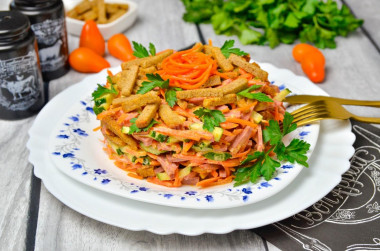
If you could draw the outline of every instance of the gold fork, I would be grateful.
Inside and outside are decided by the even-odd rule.
[[[302,107],[296,110],[291,113],[294,119],[293,122],[297,124],[297,126],[301,126],[316,121],[324,119],[342,119],[340,120],[351,119],[366,123],[373,123],[380,124],[380,118],[365,117],[357,116],[349,112],[339,104],[335,101],[323,100],[319,100],[321,101],[316,101]]]

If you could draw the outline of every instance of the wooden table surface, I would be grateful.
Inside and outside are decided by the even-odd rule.
[[[33,176],[33,167],[28,161],[29,151],[25,148],[28,137],[27,133],[36,117],[15,121],[0,121],[0,191],[0,200],[2,205],[0,209],[0,250],[167,250],[278,250],[274,246],[267,242],[250,230],[243,231],[239,230],[223,235],[205,234],[193,237],[176,234],[162,236],[143,231],[135,232],[108,225],[94,220],[80,214],[64,205],[48,192],[41,181]],[[358,1],[346,0],[345,2],[356,16],[365,20],[364,26],[345,38],[337,38],[337,49],[323,51],[326,58],[326,81],[318,86],[333,96],[357,99],[379,100],[380,94],[380,25],[380,2],[375,0]],[[179,49],[188,46],[197,41],[212,39],[215,45],[222,45],[225,40],[232,37],[217,36],[208,24],[198,26],[181,21],[184,8],[180,0],[136,0],[139,6],[139,17],[135,24],[124,33],[131,39],[146,45],[150,42],[154,43],[158,50],[169,48]],[[303,75],[301,67],[292,58],[292,45],[282,45],[272,50],[268,47],[250,45],[245,47],[237,41],[236,46],[250,53],[256,61],[270,63],[280,68],[286,68],[299,75]],[[68,74],[49,83],[49,99],[87,76],[71,70]],[[380,117],[380,109],[355,107],[350,110],[362,115]],[[69,49],[74,50],[80,41],[77,37],[69,36]],[[119,65],[120,61],[108,56],[107,57],[113,67]],[[0,10],[7,10],[7,2],[1,1]]]

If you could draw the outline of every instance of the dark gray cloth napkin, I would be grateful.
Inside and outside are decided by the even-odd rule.
[[[292,251],[299,250],[316,250],[320,251],[335,250],[380,250],[380,129],[367,124],[351,121],[356,139],[354,145],[355,153],[351,160],[351,167],[342,177],[342,181],[330,193],[310,207],[285,220],[252,230],[280,249]]]

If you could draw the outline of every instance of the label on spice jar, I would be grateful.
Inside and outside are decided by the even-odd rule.
[[[11,111],[21,111],[26,110],[35,104],[40,95],[39,84],[40,78],[37,65],[37,58],[34,51],[30,51],[27,55],[15,58],[4,60],[0,60],[0,66],[1,70],[0,75],[0,105]]]
[[[39,56],[41,68],[42,72],[49,72],[54,71],[64,66],[67,59],[66,53],[62,53],[67,46],[65,36],[65,27],[64,18],[57,19],[48,19],[40,23],[36,23],[31,25],[31,27],[35,34],[37,41],[39,49]]]

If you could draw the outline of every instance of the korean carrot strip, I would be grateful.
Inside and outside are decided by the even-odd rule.
[[[254,123],[249,121],[237,118],[229,117],[227,119],[226,117],[226,122],[238,123],[239,124],[252,127],[252,128],[256,128],[257,126],[258,125]]]

